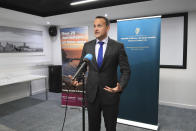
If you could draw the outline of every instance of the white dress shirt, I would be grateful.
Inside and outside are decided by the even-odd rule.
[[[107,46],[108,40],[108,35],[106,38],[101,41],[104,42],[103,47],[103,59],[104,57]],[[98,43],[99,41],[100,40],[96,39],[95,51],[96,61],[97,59],[99,50],[100,44]]]

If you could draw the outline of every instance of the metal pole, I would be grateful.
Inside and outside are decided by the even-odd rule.
[[[47,76],[45,79],[45,92],[46,100],[48,100],[48,89],[47,80]]]
[[[82,80],[83,84],[82,91],[83,100],[82,98],[82,114],[83,122],[82,120],[83,126],[83,131],[85,131],[85,85],[84,74],[83,72]]]
[[[32,96],[32,82],[31,80],[29,85],[30,89],[30,96]]]

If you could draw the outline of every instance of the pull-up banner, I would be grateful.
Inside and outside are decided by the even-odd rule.
[[[120,103],[118,121],[120,123],[156,130],[158,129],[158,110],[159,76],[160,54],[160,35],[161,19],[160,16],[150,17],[134,19],[122,20],[117,21],[117,36],[119,41],[123,43],[128,57],[131,69],[131,77],[127,86],[121,95],[121,99]]]
[[[61,100],[62,106],[66,106],[66,105],[75,107],[82,106],[82,87],[75,88],[72,84],[71,86],[71,81],[68,75],[72,75],[72,76],[76,73],[77,69],[77,66],[79,63],[82,52],[83,47],[84,43],[88,41],[88,27],[86,26],[82,27],[64,28],[62,28],[60,30],[61,41],[62,59],[62,102]]]

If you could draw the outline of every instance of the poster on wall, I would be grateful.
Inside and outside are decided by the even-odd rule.
[[[73,76],[77,70],[77,66],[79,63],[84,43],[88,41],[88,27],[86,26],[82,27],[66,28],[64,28],[60,29],[61,44],[62,58],[62,86],[63,84],[62,91],[62,106],[66,105],[67,104],[70,106],[81,106],[82,104],[82,92],[81,94],[82,89],[81,88],[77,88],[77,89],[73,86],[70,85],[70,80],[68,77],[68,75],[72,75]]]
[[[38,31],[34,30],[26,29],[11,27],[4,26],[0,26],[0,54],[5,53],[34,53],[36,52],[43,53],[43,46],[42,31]]]

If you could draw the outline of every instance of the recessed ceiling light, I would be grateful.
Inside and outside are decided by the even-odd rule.
[[[76,5],[83,4],[96,1],[98,0],[82,0],[84,1],[73,2],[69,4],[72,5]]]
[[[105,15],[106,18],[108,16],[106,12]]]
[[[48,24],[46,25],[50,25],[50,22],[49,21],[45,22]]]

